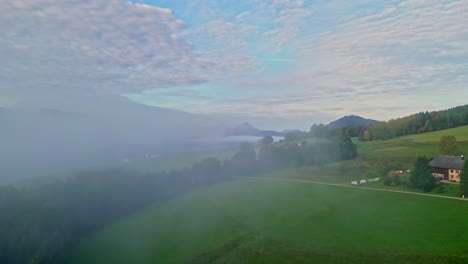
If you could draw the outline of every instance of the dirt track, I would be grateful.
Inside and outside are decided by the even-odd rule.
[[[322,182],[306,180],[292,179],[283,178],[263,177],[256,177],[259,178],[282,181],[297,182],[307,183],[311,184],[315,184],[333,186],[360,189],[370,190],[381,191],[399,193],[409,194],[416,195],[434,197],[449,199],[457,200],[468,201],[468,199],[465,198],[451,197],[439,195],[412,192],[404,191],[392,190],[375,188],[360,186],[355,186],[342,184],[338,184]]]

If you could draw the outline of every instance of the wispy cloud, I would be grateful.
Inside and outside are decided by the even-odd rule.
[[[89,96],[106,96],[134,93],[144,103],[203,113],[249,114],[258,116],[303,117],[314,114],[340,115],[353,112],[378,119],[384,119],[412,112],[424,106],[439,107],[462,103],[468,95],[466,88],[468,76],[468,2],[464,0],[447,0],[347,1],[341,0],[319,1],[280,0],[216,1],[207,0],[179,1],[162,0],[157,2],[174,10],[116,0],[73,1],[35,0],[15,1],[0,1],[0,56],[4,62],[0,68],[0,88],[2,104],[6,101],[17,103],[28,98],[31,103],[46,98],[61,100],[85,94]],[[153,88],[171,88],[157,93],[140,93]],[[457,94],[453,98],[446,94]],[[205,87],[201,84],[213,84]]]
[[[279,12],[279,16],[275,21],[275,28],[271,30],[267,31],[263,33],[263,37],[268,39],[275,43],[278,49],[287,42],[298,35],[300,31],[300,28],[304,22],[304,18],[309,16],[313,13],[309,10],[298,8],[292,9],[284,9]]]
[[[468,16],[468,3],[464,1],[424,1],[408,0],[363,17],[357,18],[339,26],[335,31],[316,37],[309,38],[309,42],[304,42],[295,47],[300,51],[300,56],[312,61],[320,61],[320,63],[310,63],[308,69],[304,71],[303,76],[311,75],[316,83],[342,87],[351,87],[360,92],[379,92],[392,91],[396,93],[412,89],[417,89],[421,92],[430,90],[447,89],[457,89],[466,81],[465,76],[468,69]]]
[[[213,71],[206,71],[207,78],[218,79],[224,77],[223,73],[230,75],[235,75],[244,73],[255,68],[254,62],[251,56],[246,55],[248,43],[245,39],[258,30],[255,26],[244,24],[237,24],[222,20],[213,20],[194,29],[186,31],[184,36],[194,43],[196,43],[196,48],[199,52],[201,57],[215,64],[216,67],[212,67]]]
[[[219,62],[200,57],[200,53],[195,51],[193,45],[184,39],[182,32],[184,24],[168,9],[116,0],[85,0],[81,1],[27,0],[21,1],[7,0],[0,2],[0,55],[4,64],[0,68],[0,91],[3,95],[11,98],[10,102],[28,101],[29,104],[43,100],[64,100],[76,95],[96,95],[109,96],[142,91],[152,88],[164,88],[178,86],[189,86],[207,81],[210,73],[221,73],[236,65],[220,65]]]

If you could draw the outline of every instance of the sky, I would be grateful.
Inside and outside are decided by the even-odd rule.
[[[305,128],[316,122],[328,122],[345,115],[353,114],[380,120],[395,118],[421,111],[443,109],[467,103],[468,45],[468,0],[391,0],[387,1],[351,0],[152,0],[132,2],[117,0],[2,0],[0,7],[0,107],[44,107],[79,111],[86,108],[90,98],[105,98],[124,97],[143,104],[242,120],[254,120],[262,128]]]

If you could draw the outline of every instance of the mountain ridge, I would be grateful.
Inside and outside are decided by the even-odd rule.
[[[353,126],[365,126],[379,122],[377,120],[369,119],[364,118],[356,115],[348,115],[331,122],[326,126],[330,129],[338,129]]]

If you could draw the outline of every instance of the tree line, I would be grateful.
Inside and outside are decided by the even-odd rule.
[[[296,131],[287,133],[284,138],[284,141],[289,142],[301,140],[303,140],[316,137],[317,138],[326,138],[335,137],[341,134],[336,132],[339,130],[332,130],[323,124],[313,124],[308,132],[300,131]],[[346,137],[350,137],[347,135],[342,135],[340,136]]]
[[[436,131],[468,125],[468,105],[464,105],[441,111],[426,112],[422,112],[405,117],[391,120],[387,122],[380,122],[370,125],[362,127],[349,127],[342,130],[342,134],[348,136],[357,136],[362,141],[385,140],[407,135]]]
[[[358,137],[361,141],[386,140],[402,136],[420,133],[430,132],[468,125],[468,105],[464,105],[440,111],[427,112],[421,112],[405,117],[390,120],[386,122],[379,122],[365,126],[350,126],[338,129],[331,129],[327,126],[323,124],[315,124],[311,126],[310,131],[304,132],[291,132],[285,135],[285,141],[293,141],[302,140],[315,137],[320,138],[324,138],[340,136],[347,137]]]
[[[262,141],[258,150],[249,143],[241,144],[238,151],[230,158],[223,161],[213,158],[207,158],[188,167],[167,172],[159,172],[145,173],[121,169],[83,171],[72,177],[63,179],[36,188],[21,189],[11,186],[0,186],[0,263],[5,264],[28,263],[64,263],[67,252],[79,241],[116,220],[133,213],[151,204],[161,203],[199,187],[228,181],[236,177],[248,176],[256,173],[280,168],[301,166],[354,158],[357,154],[356,147],[348,137],[323,144],[292,143],[282,144],[273,144],[273,138],[265,137]]]

